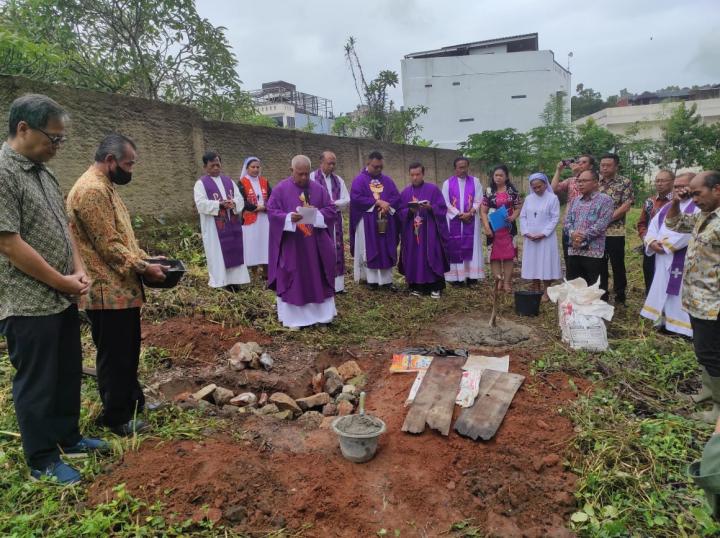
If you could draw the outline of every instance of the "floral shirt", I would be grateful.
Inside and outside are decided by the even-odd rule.
[[[600,258],[604,256],[606,232],[614,211],[612,199],[607,195],[595,191],[589,195],[576,197],[569,205],[564,225],[564,232],[569,238],[574,231],[584,232],[585,237],[578,248],[573,247],[570,240],[568,251],[568,255]]]
[[[80,307],[86,309],[122,309],[140,307],[144,301],[144,293],[138,273],[143,271],[147,264],[143,259],[149,257],[138,245],[132,226],[128,210],[111,181],[92,166],[76,181],[68,196],[67,208],[73,233],[82,258],[93,282],[89,293],[81,298]]]
[[[681,233],[692,233],[686,254],[682,290],[682,301],[683,309],[696,319],[717,320],[720,312],[720,207],[710,213],[703,212],[692,214],[682,213],[674,217],[667,217],[664,222],[668,228]]]
[[[486,208],[491,209],[497,209],[500,207],[505,206],[507,210],[508,216],[512,216],[515,211],[520,209],[522,205],[522,195],[512,186],[508,186],[504,192],[493,192],[489,187],[482,199],[481,205]],[[517,224],[513,220],[510,230],[511,235],[515,236],[517,233]]]
[[[599,188],[599,192],[606,194],[611,197],[614,203],[614,211],[628,201],[632,204],[634,201],[634,194],[631,180],[623,176],[616,175],[611,181],[600,177]],[[606,236],[626,236],[625,225],[625,221],[626,215],[623,216],[611,222],[607,229]]]
[[[643,205],[640,217],[637,224],[638,233],[640,238],[644,239],[648,229],[650,222],[655,215],[659,212],[661,208],[673,198],[672,192],[662,197],[657,195],[647,198]]]
[[[17,234],[39,254],[49,265],[62,274],[67,275],[74,271],[72,244],[65,211],[62,192],[54,175],[44,164],[34,162],[14,150],[5,142],[0,150],[0,232]],[[4,256],[0,254],[0,320],[13,316],[36,316],[56,314],[66,309],[74,300],[19,270]]]

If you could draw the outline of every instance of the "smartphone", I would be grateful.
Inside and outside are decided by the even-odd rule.
[[[567,158],[569,159],[564,159],[561,161],[564,167],[569,167],[570,164],[572,164],[576,162],[576,158]]]

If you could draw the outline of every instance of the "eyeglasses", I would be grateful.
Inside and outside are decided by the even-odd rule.
[[[44,134],[50,141],[52,145],[57,146],[66,142],[69,138],[65,135],[52,135],[39,128],[33,128],[36,130]]]

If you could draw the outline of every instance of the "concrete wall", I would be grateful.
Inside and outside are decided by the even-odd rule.
[[[425,163],[427,180],[441,181],[452,173],[452,161],[458,154],[454,151],[374,142],[370,140],[319,135],[290,130],[217,122],[204,121],[197,112],[190,108],[141,99],[50,85],[17,77],[0,76],[0,119],[6,126],[8,106],[17,97],[27,93],[45,93],[56,100],[70,112],[69,140],[50,164],[66,192],[91,163],[98,143],[106,133],[118,131],[134,139],[138,146],[139,157],[133,181],[120,191],[132,214],[178,218],[194,214],[192,188],[202,169],[201,155],[207,148],[219,151],[222,156],[226,173],[237,180],[245,156],[254,155],[263,160],[263,173],[273,185],[288,175],[291,157],[300,152],[308,155],[316,166],[321,152],[326,149],[334,151],[338,158],[338,172],[349,184],[362,167],[366,156],[371,150],[379,150],[385,155],[385,171],[395,179],[399,187],[407,184],[407,165],[416,160]]]
[[[540,116],[549,98],[561,90],[570,96],[570,74],[555,62],[551,50],[485,54],[428,58],[410,58],[401,60],[403,96],[405,106],[426,106],[430,110],[419,119],[423,129],[421,135],[446,148],[455,148],[471,134],[489,130],[512,128],[524,132],[541,124]]]

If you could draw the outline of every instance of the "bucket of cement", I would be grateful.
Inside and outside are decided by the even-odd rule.
[[[350,461],[357,463],[363,463],[372,459],[376,453],[379,436],[386,431],[386,424],[378,418],[368,415],[349,415],[336,418],[332,423],[332,428],[338,436],[342,455]]]

